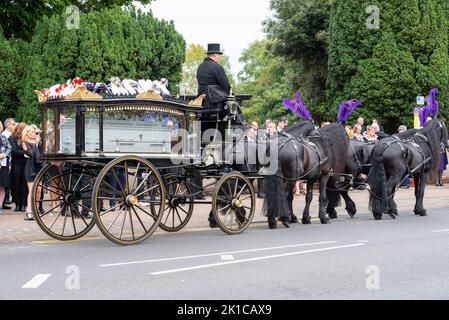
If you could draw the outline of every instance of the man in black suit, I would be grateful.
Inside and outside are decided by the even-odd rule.
[[[219,63],[220,60],[223,53],[220,48],[220,44],[208,44],[207,56],[204,61],[200,65],[197,70],[198,92],[198,96],[204,94],[210,95],[210,87],[213,86],[219,89],[223,92],[225,96],[230,94],[231,86],[229,80],[223,67]]]

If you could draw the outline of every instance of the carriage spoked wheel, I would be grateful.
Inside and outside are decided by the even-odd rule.
[[[246,230],[252,221],[255,213],[255,206],[256,202],[254,189],[251,182],[242,174],[235,172],[226,175],[221,178],[217,184],[214,193],[212,201],[212,210],[214,218],[221,230],[230,235],[241,233]]]
[[[142,242],[152,235],[159,225],[162,218],[165,205],[165,190],[163,181],[157,169],[148,161],[136,156],[124,156],[109,163],[100,173],[95,183],[92,198],[94,217],[99,229],[107,239],[120,245],[134,245]]]
[[[192,185],[183,180],[181,180],[175,176],[169,176],[165,178],[166,196],[166,204],[164,210],[163,217],[160,224],[161,229],[167,232],[175,232],[181,230],[186,226],[193,214],[194,204],[193,190]]]
[[[91,196],[98,169],[82,167],[71,164],[55,163],[48,163],[38,174],[33,185],[32,194],[33,213],[36,221],[42,230],[52,238],[63,241],[69,241],[79,239],[88,233],[96,223],[92,218],[93,214],[91,208]]]

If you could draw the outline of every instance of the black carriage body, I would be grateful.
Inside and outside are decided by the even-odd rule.
[[[205,115],[213,113],[219,114],[218,110],[206,110],[201,106],[193,105],[171,100],[159,100],[128,98],[94,100],[85,99],[75,100],[49,100],[39,105],[42,121],[41,126],[43,133],[42,155],[41,160],[45,162],[58,161],[75,161],[105,164],[118,157],[129,155],[136,155],[149,160],[158,167],[166,167],[192,165],[200,165],[202,161],[199,139],[195,144],[193,138],[201,136],[201,120]],[[236,99],[240,106],[244,100],[250,100],[252,95],[237,95]],[[227,121],[218,118],[211,121],[223,123],[223,128],[228,128]],[[183,96],[183,101],[190,101],[196,96]],[[179,129],[183,129],[187,136],[178,135]],[[178,145],[176,154],[172,153],[173,145]],[[174,125],[171,129],[166,125],[169,121]],[[185,142],[181,147],[180,141]]]
[[[199,118],[202,107],[195,106],[171,101],[141,99],[105,99],[103,100],[61,100],[49,101],[40,104],[42,121],[43,141],[42,147],[43,151],[42,161],[46,162],[57,161],[71,161],[92,162],[105,164],[118,157],[132,154],[150,160],[157,166],[170,166],[174,163],[184,163],[197,164],[201,162],[199,149],[192,145],[187,145],[177,154],[170,153],[172,148],[179,138],[176,134],[182,129],[186,130],[191,136],[182,138],[186,140],[199,133],[200,127],[195,125]],[[169,121],[173,127],[167,126]]]
[[[43,231],[53,238],[64,241],[80,239],[96,225],[107,238],[120,245],[138,244],[148,238],[158,227],[168,232],[178,231],[186,225],[193,213],[193,204],[212,204],[212,213],[218,227],[228,234],[238,234],[247,229],[255,214],[255,193],[252,183],[258,171],[247,172],[225,162],[208,165],[203,157],[206,152],[201,144],[201,120],[206,113],[209,124],[214,123],[208,115],[215,110],[204,110],[200,105],[188,104],[173,99],[152,99],[123,98],[119,99],[79,99],[46,101],[40,103],[42,122],[42,162],[47,163],[37,176],[33,185],[32,197],[34,217]],[[217,127],[229,127],[233,124],[230,112],[226,119],[216,118]],[[213,186],[211,200],[195,201],[208,189]],[[208,184],[202,187],[195,184],[195,178],[209,178]],[[248,100],[251,96],[237,96],[237,101]]]

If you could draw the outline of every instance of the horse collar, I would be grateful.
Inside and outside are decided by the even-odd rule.
[[[430,143],[429,139],[424,135],[421,133],[419,132],[414,135],[417,136],[423,139],[426,143]]]

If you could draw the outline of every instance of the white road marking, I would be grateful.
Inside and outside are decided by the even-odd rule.
[[[48,245],[31,245],[33,246],[29,246],[15,247],[11,247],[7,249],[11,250],[22,249],[39,248],[48,247]]]
[[[23,284],[22,289],[35,289],[42,285],[51,275],[52,274],[38,274],[29,281],[24,285]]]
[[[331,247],[301,251],[275,255],[246,259],[218,263],[202,265],[191,267],[182,268],[162,271],[149,273],[151,275],[161,275],[181,272],[193,270],[209,268],[227,265],[264,260],[276,258],[286,257],[305,254],[311,253],[328,251],[348,248],[364,246],[366,245],[358,242],[357,244],[353,244],[341,246]]]
[[[243,253],[257,252],[262,251],[275,250],[292,248],[299,247],[319,245],[326,244],[334,244],[339,241],[327,241],[325,242],[307,243],[294,245],[271,247],[254,249],[246,250],[235,251],[216,253],[205,254],[199,255],[185,256],[169,258],[150,260],[137,261],[120,263],[99,265],[102,267],[110,267],[130,265],[139,264],[144,264],[149,263],[170,261],[191,259],[198,258],[217,256],[238,254]]]
[[[444,229],[446,230],[436,230],[432,232],[434,233],[440,233],[449,232],[449,229]]]
[[[360,240],[357,242],[362,243],[369,243],[369,241],[367,240]]]
[[[221,258],[221,260],[226,261],[230,261],[235,259],[233,255],[222,255]]]

